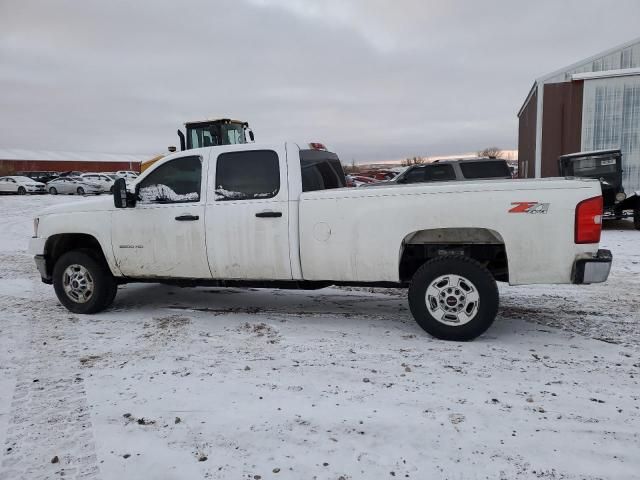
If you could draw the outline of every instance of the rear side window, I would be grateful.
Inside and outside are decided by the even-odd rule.
[[[189,156],[175,159],[161,165],[150,173],[147,177],[142,180],[138,188],[138,195],[142,203],[171,203],[198,202],[200,198],[202,170],[202,164],[199,156]]]
[[[502,178],[511,177],[511,173],[506,162],[502,161],[497,161],[477,162],[460,162],[459,165],[464,177],[468,179],[495,178]]]
[[[218,156],[216,170],[215,201],[259,199],[271,198],[276,196],[280,188],[280,176],[278,155],[272,150],[255,150],[224,153]]]
[[[300,158],[302,182],[302,188],[303,192],[346,187],[346,178],[339,159],[336,155],[330,152],[314,150],[301,150],[300,154]]]
[[[414,183],[438,181],[448,181],[456,179],[453,167],[449,164],[434,164],[414,168],[407,172],[404,183]]]

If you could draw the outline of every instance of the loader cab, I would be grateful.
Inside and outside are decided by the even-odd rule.
[[[242,144],[254,141],[254,136],[247,122],[228,119],[218,119],[185,123],[186,135],[179,131],[177,132],[180,138],[181,150],[187,150],[191,149],[221,145]]]

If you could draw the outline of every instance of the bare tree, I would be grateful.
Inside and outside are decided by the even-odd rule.
[[[503,152],[500,148],[493,146],[492,147],[488,147],[483,149],[483,150],[477,152],[478,157],[500,158],[502,157],[503,153]]]
[[[420,157],[414,156],[416,157],[412,157],[404,159],[401,163],[402,166],[408,166],[417,165],[425,163],[425,159],[424,157]]]

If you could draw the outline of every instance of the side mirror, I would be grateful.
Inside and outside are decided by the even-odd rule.
[[[252,130],[250,128],[248,131],[250,140],[253,142],[254,142],[254,134]]]
[[[126,182],[124,178],[117,178],[114,183],[113,188],[114,206],[117,208],[125,208],[135,206],[135,197],[129,194],[127,190]]]

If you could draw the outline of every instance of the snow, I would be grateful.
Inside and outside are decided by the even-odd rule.
[[[178,194],[169,187],[162,184],[158,184],[156,185],[150,185],[140,188],[138,192],[141,200],[144,202],[165,202],[198,201],[199,197],[199,192],[193,192],[185,194]]]
[[[609,282],[597,286],[501,286],[501,309],[495,324],[484,336],[471,343],[442,342],[429,337],[411,320],[403,291],[331,288],[310,292],[258,289],[180,288],[148,284],[132,284],[121,287],[112,310],[93,316],[73,315],[59,305],[50,286],[42,284],[25,247],[32,230],[32,214],[46,205],[82,201],[76,197],[0,197],[0,309],[0,438],[3,442],[0,479],[64,478],[243,479],[514,478],[639,478],[640,466],[640,259],[639,234],[628,221],[614,223],[603,235],[603,245],[613,250],[614,264]]]

